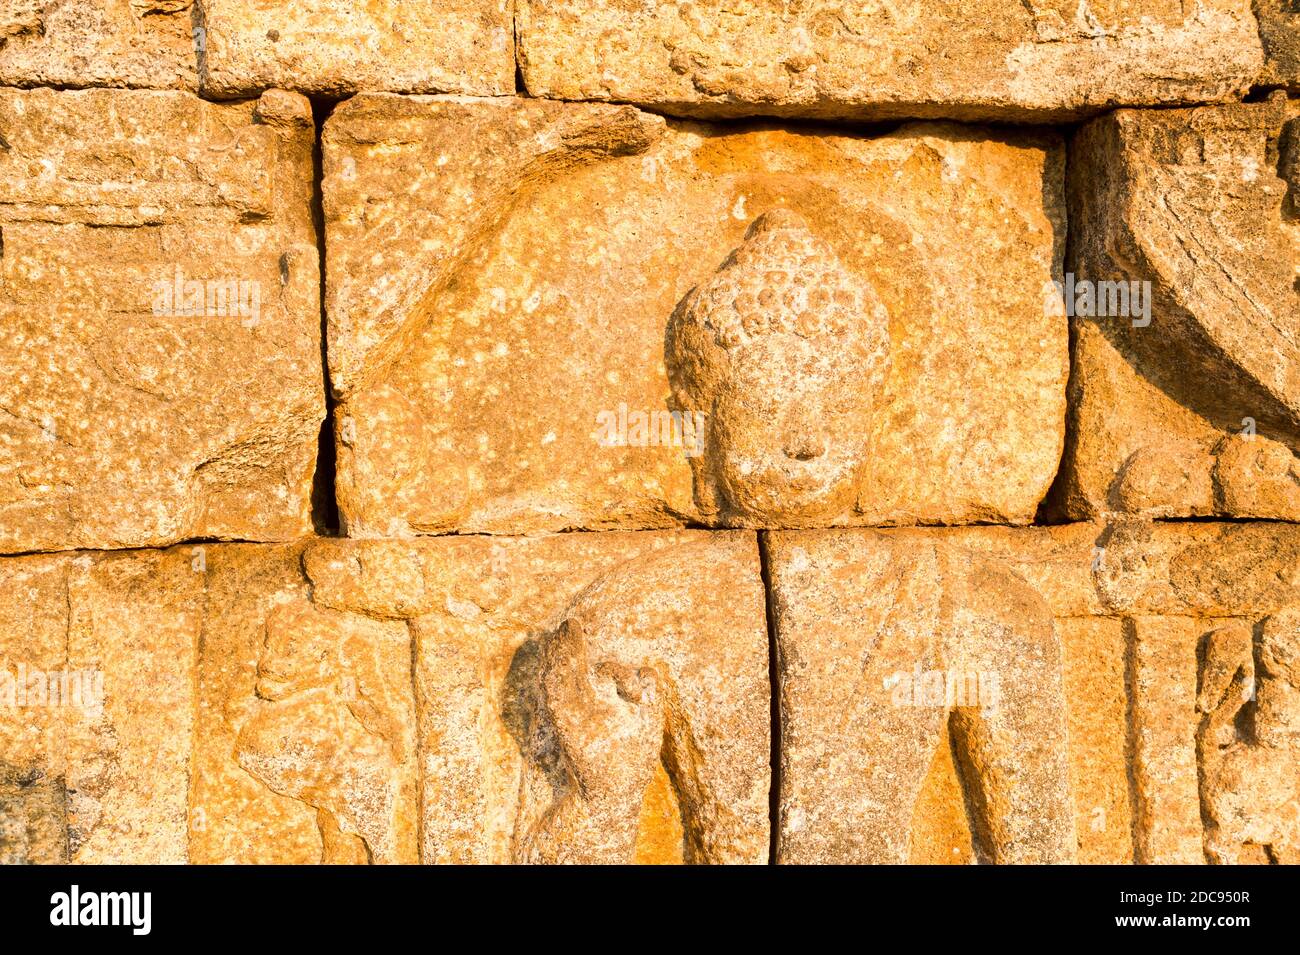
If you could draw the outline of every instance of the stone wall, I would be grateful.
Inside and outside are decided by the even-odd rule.
[[[1300,10],[1293,0],[944,0],[645,3],[640,0],[4,0],[0,34],[0,862],[333,863],[1284,863],[1300,860]]]

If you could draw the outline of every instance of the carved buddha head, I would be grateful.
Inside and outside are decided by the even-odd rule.
[[[782,208],[764,214],[752,223],[742,243],[711,278],[685,297],[669,322],[666,351],[674,410],[706,413],[705,453],[691,459],[697,504],[706,516],[728,526],[795,526],[828,522],[851,508],[865,457],[870,418],[883,387],[889,353],[886,311],[871,286],[847,271],[828,244],[813,234],[801,216]]]

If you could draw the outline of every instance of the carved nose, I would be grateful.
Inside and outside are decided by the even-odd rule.
[[[824,436],[812,434],[798,434],[792,436],[785,441],[783,451],[788,458],[798,461],[813,461],[823,456],[827,450],[827,442]]]

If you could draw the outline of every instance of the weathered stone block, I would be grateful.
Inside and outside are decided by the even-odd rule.
[[[369,89],[405,92],[458,92],[497,96],[515,91],[515,65],[511,0],[364,0],[308,0],[289,5],[250,0],[199,0],[205,44],[199,63],[204,92],[219,97],[254,94],[275,87],[335,95]]]
[[[415,542],[328,540],[289,544],[213,544],[105,555],[0,558],[0,857],[3,861],[312,863],[531,862],[763,863],[769,848],[770,702],[764,595],[754,534],[686,531],[514,538],[448,538]]]
[[[188,538],[284,539],[310,532],[315,452],[324,411],[320,365],[319,262],[311,213],[313,128],[306,98],[274,90],[254,102],[218,106],[182,92],[3,90],[0,94],[0,552],[161,545]]]
[[[0,562],[0,785],[0,850],[13,861],[66,861],[92,863],[180,863],[187,860],[188,782],[195,700],[193,683],[204,596],[202,575],[194,572],[190,551],[180,550],[119,555],[3,558]]]
[[[21,87],[50,86],[78,88],[97,86],[161,89],[178,88],[197,89],[196,45],[201,43],[201,33],[195,34],[190,0],[63,0],[53,3],[42,0],[6,0],[0,11],[0,85]]]
[[[1255,0],[1254,8],[1259,21],[1261,37],[1266,58],[1266,65],[1259,82],[1264,85],[1286,86],[1294,90],[1300,89],[1300,5],[1294,0]]]
[[[1071,146],[1072,259],[1065,291],[1075,333],[1068,444],[1054,507],[1073,520],[1113,513],[1160,517],[1221,516],[1292,519],[1300,517],[1295,451],[1300,448],[1300,342],[1295,325],[1300,243],[1300,104],[1276,93],[1268,102],[1188,110],[1118,112],[1087,124]]]
[[[733,128],[663,120],[626,107],[364,95],[339,106],[324,130],[331,382],[341,403],[337,419],[339,507],[350,536],[654,527],[689,522],[756,527],[1031,520],[1059,462],[1067,358],[1066,323],[1043,309],[1043,288],[1059,275],[1064,238],[1061,151],[1053,134],[980,133],[948,125],[911,125],[877,138],[765,127]]]
[[[971,830],[979,857],[993,862],[1063,863],[1075,858],[1061,645],[1047,603],[1021,579],[994,562],[937,542],[934,534],[887,535],[874,531],[775,532],[768,540],[780,697],[781,739],[780,825],[776,861],[791,863],[902,863],[911,858],[913,823],[923,782],[949,732],[971,815]]]
[[[1000,0],[854,4],[752,0],[741,3],[611,3],[606,0],[520,0],[518,6],[519,62],[528,91],[534,96],[631,102],[671,112],[712,117],[760,114],[830,118],[950,117],[971,120],[997,118],[1057,120],[1120,105],[1156,105],[1221,100],[1248,89],[1262,65],[1259,33],[1249,0],[1211,0],[1193,6],[1165,0],[1075,2],[1071,0]]]

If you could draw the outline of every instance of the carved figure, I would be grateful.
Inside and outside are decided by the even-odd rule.
[[[397,816],[404,788],[403,768],[410,755],[404,733],[410,719],[398,709],[402,688],[395,685],[399,677],[382,667],[373,638],[347,614],[322,610],[304,602],[279,606],[266,621],[265,642],[258,664],[256,691],[260,704],[238,733],[235,750],[239,764],[275,792],[301,800],[316,810],[325,863],[414,862],[414,841],[399,826]]]
[[[1300,607],[1292,607],[1268,617],[1260,627],[1257,641],[1242,624],[1217,630],[1207,637],[1197,707],[1203,715],[1197,738],[1201,776],[1201,803],[1206,822],[1205,853],[1213,863],[1234,864],[1241,860],[1243,845],[1261,846],[1272,862],[1300,863]]]

